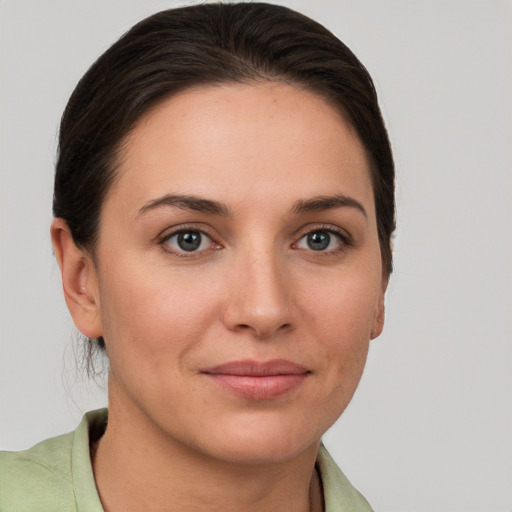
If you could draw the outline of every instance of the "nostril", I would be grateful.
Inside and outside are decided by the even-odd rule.
[[[252,332],[256,338],[268,338],[278,333],[283,334],[293,327],[293,308],[288,300],[285,288],[276,277],[276,272],[270,271],[272,265],[269,264],[258,272],[254,271],[241,273],[246,279],[250,278],[250,282],[244,283],[236,282],[236,292],[226,297],[221,313],[222,321],[229,330],[247,333]]]
[[[284,323],[277,326],[268,324],[270,325],[257,324],[253,325],[245,323],[240,323],[234,326],[232,330],[240,332],[248,331],[253,332],[255,336],[262,339],[269,338],[273,336],[277,333],[283,333],[291,329],[292,325],[291,323]]]

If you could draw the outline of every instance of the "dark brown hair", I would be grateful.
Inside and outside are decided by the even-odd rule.
[[[93,254],[98,235],[101,207],[116,175],[117,156],[123,141],[139,119],[164,99],[185,89],[200,85],[268,80],[286,82],[305,89],[322,97],[339,110],[356,131],[370,158],[379,238],[384,271],[389,275],[392,270],[391,238],[395,228],[394,167],[390,145],[371,77],[353,53],[334,35],[318,23],[286,7],[261,3],[221,4],[204,4],[162,11],[138,23],[105,52],[85,74],[72,94],[61,120],[58,157],[56,168],[53,209],[54,216],[66,219],[76,244]]]

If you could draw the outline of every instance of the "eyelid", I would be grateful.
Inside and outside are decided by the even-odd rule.
[[[318,231],[325,231],[337,234],[342,238],[348,243],[353,243],[353,239],[349,232],[342,228],[336,225],[332,224],[324,224],[326,223],[314,224],[312,223],[302,227],[296,231],[295,238],[301,238],[306,235]]]
[[[309,225],[300,229],[296,234],[295,239],[296,240],[292,245],[294,248],[301,249],[295,246],[305,237],[312,233],[323,231],[333,234],[341,240],[341,247],[333,250],[325,251],[317,251],[318,254],[328,254],[339,251],[354,244],[352,237],[347,231],[335,225],[329,224],[319,224],[315,225]]]
[[[164,240],[177,233],[188,231],[197,231],[202,233],[208,236],[213,239],[218,238],[218,237],[212,228],[202,223],[190,222],[184,222],[172,226],[168,226],[159,233],[155,238],[156,242],[160,242]]]
[[[212,233],[212,230],[203,224],[189,223],[185,223],[163,230],[155,239],[165,252],[181,257],[190,258],[198,257],[211,250],[217,250],[223,247],[217,240],[219,237]],[[180,251],[173,248],[165,243],[174,236],[186,232],[196,232],[200,233],[204,236],[206,236],[215,247],[211,247],[198,251]]]

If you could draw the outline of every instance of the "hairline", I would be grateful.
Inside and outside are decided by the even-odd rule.
[[[379,224],[379,217],[377,213],[376,194],[374,176],[378,174],[377,164],[340,101],[336,101],[325,92],[303,81],[284,76],[274,76],[270,74],[255,73],[255,76],[241,76],[237,78],[229,78],[203,81],[199,79],[195,81],[164,93],[161,97],[155,98],[133,121],[122,137],[113,147],[110,168],[110,181],[100,207],[97,226],[95,232],[95,236],[90,247],[84,247],[94,263],[97,263],[96,251],[101,228],[101,222],[104,205],[110,196],[120,175],[120,169],[125,162],[124,158],[128,155],[127,147],[135,130],[143,123],[160,107],[165,103],[178,96],[193,91],[199,91],[234,85],[244,85],[255,86],[269,84],[283,84],[292,87],[297,91],[307,93],[321,100],[337,114],[341,121],[345,123],[351,133],[361,145],[368,164],[369,177],[371,182],[376,220]],[[384,254],[379,230],[378,235],[382,263],[384,268]],[[386,268],[386,275],[390,274]]]

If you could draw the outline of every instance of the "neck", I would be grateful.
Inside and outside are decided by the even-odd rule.
[[[215,459],[182,444],[166,435],[143,414],[134,415],[111,399],[107,429],[93,451],[93,468],[98,490],[105,512],[149,510],[158,510],[163,512],[204,510],[228,512],[252,512],[274,510],[300,512],[323,511],[321,483],[314,466],[319,443],[314,444],[292,459],[276,463],[243,464]]]

